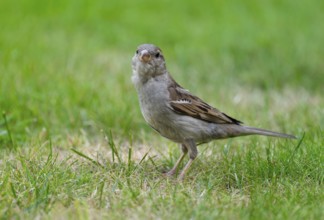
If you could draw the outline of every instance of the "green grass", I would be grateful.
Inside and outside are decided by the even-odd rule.
[[[323,71],[324,43],[323,16],[324,5],[322,1],[294,1],[290,0],[270,2],[258,1],[203,1],[198,4],[193,1],[56,1],[13,1],[3,0],[0,10],[0,219],[98,219],[102,218],[119,219],[317,219],[323,218],[324,194],[323,183],[324,171],[324,124]],[[137,96],[130,79],[131,73],[130,61],[138,44],[147,42],[154,43],[160,46],[164,52],[169,70],[179,83],[223,111],[249,125],[295,134],[299,140],[286,140],[252,136],[212,142],[199,147],[199,155],[183,184],[162,176],[161,172],[170,169],[180,155],[178,147],[173,143],[159,136],[146,125],[140,113]]]

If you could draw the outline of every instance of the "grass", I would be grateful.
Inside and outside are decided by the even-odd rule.
[[[324,217],[323,169],[324,159],[323,152],[324,140],[323,135],[324,113],[323,82],[324,32],[322,28],[324,4],[320,1],[291,1],[262,2],[253,0],[224,2],[205,1],[198,5],[192,1],[95,1],[6,1],[1,2],[0,13],[0,213],[1,219],[101,219],[216,219],[320,219]],[[179,83],[223,111],[249,125],[295,134],[299,140],[286,140],[252,136],[212,142],[199,147],[200,153],[184,183],[162,177],[161,172],[170,169],[180,155],[177,145],[162,138],[146,125],[140,113],[136,94],[130,79],[131,74],[130,61],[138,44],[150,41],[160,46],[164,52],[170,72]]]

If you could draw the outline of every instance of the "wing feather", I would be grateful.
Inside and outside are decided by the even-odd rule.
[[[170,100],[171,98],[170,105],[171,107],[176,113],[186,115],[205,121],[213,123],[226,124],[241,124],[242,122],[227,115],[223,113],[217,109],[209,105],[205,102],[196,96],[192,95],[189,91],[184,89],[174,81],[174,83],[168,88],[170,95]]]

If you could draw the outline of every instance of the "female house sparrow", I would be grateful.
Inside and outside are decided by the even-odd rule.
[[[240,136],[251,135],[261,135],[288,138],[296,138],[295,136],[242,125],[242,122],[231,117],[211,106],[179,85],[171,76],[167,70],[164,58],[161,49],[152,44],[143,44],[138,47],[132,61],[132,80],[138,94],[141,111],[147,123],[155,130],[165,137],[173,141],[181,144],[182,150],[182,154],[172,169],[166,175],[171,176],[176,173],[177,168],[187,153],[189,152],[189,161],[183,169],[179,176],[180,180],[184,179],[184,176],[198,154],[197,145],[208,142],[215,139],[221,139]]]

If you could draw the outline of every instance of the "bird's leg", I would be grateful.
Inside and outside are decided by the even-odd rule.
[[[182,161],[184,157],[185,157],[188,152],[188,151],[187,147],[183,144],[181,144],[181,147],[182,153],[180,157],[177,161],[174,166],[170,171],[165,174],[167,176],[173,176],[176,172],[178,167]]]
[[[189,152],[189,158],[190,158],[188,162],[183,169],[180,174],[178,178],[181,182],[184,178],[186,173],[192,164],[194,160],[197,156],[198,155],[198,151],[195,143],[194,140],[186,140],[185,145],[186,145]]]

